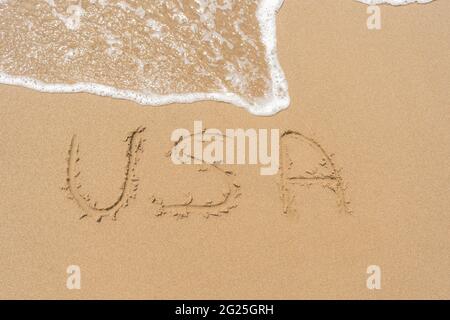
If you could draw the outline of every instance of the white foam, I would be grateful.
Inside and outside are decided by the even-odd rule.
[[[246,109],[255,115],[272,115],[279,111],[288,107],[290,103],[288,91],[288,85],[278,60],[276,46],[276,14],[284,0],[261,0],[256,13],[260,28],[261,40],[265,47],[265,58],[270,73],[271,89],[264,97],[251,101],[233,92],[223,92],[176,94],[161,95],[150,92],[146,92],[120,89],[113,87],[96,83],[76,83],[72,84],[60,83],[48,83],[28,77],[9,75],[0,71],[0,83],[21,86],[45,92],[71,93],[78,92],[84,92],[98,95],[131,100],[144,105],[152,105],[156,106],[174,103],[189,103],[206,100],[213,100],[227,102]],[[83,14],[82,8],[71,8],[71,13],[77,18],[64,21],[67,27],[74,31],[79,25],[79,19]],[[154,23],[147,21],[148,25],[155,31],[156,27]],[[72,57],[74,53],[67,53],[67,60]],[[52,0],[47,0],[50,6],[54,5]],[[72,23],[75,19],[77,23]]]
[[[270,70],[272,85],[272,96],[264,101],[260,101],[265,105],[263,110],[254,110],[250,105],[249,111],[255,114],[262,115],[272,115],[288,107],[290,103],[290,99],[288,91],[288,84],[278,59],[277,50],[276,25],[276,15],[285,0],[262,0],[257,11],[257,16],[260,26],[262,41],[265,46],[266,54],[266,60],[269,66]]]
[[[139,91],[122,89],[96,83],[79,82],[74,84],[60,83],[48,83],[24,76],[12,76],[0,71],[0,83],[21,86],[44,92],[72,93],[82,92],[122,99],[131,100],[141,104],[157,106],[175,103],[190,103],[207,100],[215,100],[230,103],[243,108],[256,115],[272,115],[288,107],[290,103],[290,99],[288,91],[288,84],[278,59],[276,35],[276,14],[285,0],[260,0],[256,13],[262,42],[265,49],[265,58],[270,76],[268,80],[270,89],[263,97],[251,100],[233,92],[219,92],[171,94],[162,95],[146,90]],[[72,15],[65,23],[69,29],[74,30],[79,27],[80,19],[83,15],[83,9],[79,7],[72,7],[70,11]],[[395,5],[405,4],[414,2],[423,3],[431,2],[433,0],[356,0],[368,4],[389,3]],[[242,89],[246,84],[245,79],[237,72],[230,67],[228,78],[234,87]],[[120,43],[112,36],[106,40],[109,45],[108,52],[112,57],[120,54]],[[154,20],[147,19],[147,27],[158,36],[162,32]],[[64,57],[66,62],[76,56],[77,52],[69,50]],[[131,8],[123,1],[121,5],[127,10]],[[138,9],[138,16],[144,17],[145,13]],[[108,4],[107,0],[97,0],[103,5]],[[53,0],[46,0],[50,6],[54,6]],[[184,48],[178,48],[180,55]],[[239,24],[234,26],[239,32]],[[204,3],[209,0],[202,0],[199,2]],[[228,5],[225,0],[223,7]],[[139,69],[143,68],[141,61]],[[185,63],[191,62],[186,58]],[[216,58],[220,60],[220,53]],[[4,4],[6,0],[0,0]],[[211,33],[211,37],[217,36]]]
[[[81,22],[81,18],[84,14],[84,11],[81,5],[71,5],[67,8],[67,12],[68,16],[62,15],[64,14],[59,14],[54,8],[52,11],[53,15],[62,21],[68,29],[74,31],[79,29],[80,27]],[[54,2],[50,2],[48,3],[52,3]]]
[[[131,100],[144,105],[160,106],[175,103],[191,103],[206,100],[212,100],[230,103],[243,107],[247,107],[248,103],[239,96],[232,93],[199,93],[181,94],[161,95],[149,93],[143,93],[138,91],[118,89],[110,86],[92,83],[87,83],[65,84],[61,83],[57,84],[50,84],[31,78],[19,76],[13,76],[0,72],[0,83],[11,85],[17,85],[43,92],[54,93],[90,93],[102,96],[108,96],[114,98]],[[267,114],[262,112],[261,115]]]
[[[424,4],[432,1],[434,0],[355,0],[369,5],[387,4],[396,5],[404,5],[414,3]]]

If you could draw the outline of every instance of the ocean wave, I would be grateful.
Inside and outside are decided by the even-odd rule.
[[[22,86],[45,92],[83,92],[135,101],[143,105],[159,106],[174,103],[190,103],[203,100],[215,100],[229,103],[245,108],[255,115],[271,115],[288,107],[290,103],[287,80],[277,58],[276,15],[285,0],[157,0],[153,1],[129,0],[0,0],[0,83]],[[396,5],[415,2],[426,3],[432,0],[357,0],[369,4],[391,3]]]
[[[215,100],[228,102],[247,109],[254,114],[269,115],[288,107],[290,101],[286,79],[277,58],[275,27],[275,15],[284,0],[197,0],[181,1],[177,0],[139,1],[100,0],[70,1],[53,0],[3,1],[0,5],[2,21],[0,25],[0,82],[22,86],[48,92],[84,92],[132,100],[145,105],[161,105],[171,103],[188,103],[201,100]]]

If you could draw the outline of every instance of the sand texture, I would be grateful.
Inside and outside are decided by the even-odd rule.
[[[450,193],[450,33],[450,1],[440,0],[421,5],[382,6],[382,30],[367,30],[367,5],[354,1],[286,0],[277,16],[278,56],[289,85],[290,107],[270,117],[260,117],[224,102],[208,101],[148,108],[132,101],[83,93],[45,93],[18,86],[0,85],[0,298],[63,299],[145,298],[150,299],[287,299],[334,298],[377,299],[450,299]],[[281,134],[280,172],[273,176],[261,176],[256,165],[197,164],[176,166],[170,161],[171,133],[178,128],[192,129],[194,121],[202,121],[205,128],[279,129]],[[382,290],[367,290],[367,266],[380,265],[382,272]],[[81,290],[66,289],[67,266],[78,265],[81,269]],[[121,75],[112,67],[105,79],[113,82]],[[191,84],[201,86],[204,80],[195,78]]]

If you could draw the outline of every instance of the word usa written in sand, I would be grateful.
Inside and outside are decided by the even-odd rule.
[[[263,136],[266,143],[256,143],[258,135],[255,130],[251,131],[236,130],[226,132],[231,137],[241,140],[241,156],[245,154],[245,137],[253,136],[253,144],[250,139],[250,158],[257,159],[255,150],[259,147],[259,155],[266,156],[266,161],[260,161],[272,165],[266,168],[271,174],[279,171],[281,180],[280,189],[284,214],[296,212],[292,207],[295,196],[291,189],[291,185],[308,186],[315,184],[320,184],[325,188],[330,190],[336,195],[339,208],[344,211],[350,213],[349,202],[346,198],[345,192],[346,186],[338,168],[333,160],[333,154],[329,154],[316,140],[296,131],[288,130],[279,135],[277,130],[272,130],[271,144],[272,148],[271,158],[267,155],[268,143],[267,130],[260,130],[259,137]],[[192,194],[188,193],[185,201],[181,203],[169,203],[153,194],[151,198],[152,204],[158,206],[158,216],[173,213],[174,216],[185,217],[194,212],[203,214],[207,217],[211,215],[219,216],[237,207],[237,198],[241,195],[239,182],[235,180],[235,175],[232,171],[221,168],[214,161],[223,160],[223,153],[218,157],[223,147],[220,143],[212,144],[214,152],[199,152],[204,150],[200,145],[213,137],[218,141],[226,141],[227,137],[217,130],[211,131],[203,130],[200,122],[194,125],[196,133],[192,134],[185,129],[173,133],[174,148],[165,155],[176,161],[180,160],[179,156],[173,157],[173,153],[179,152],[186,163],[199,162],[210,166],[196,170],[200,172],[206,172],[210,169],[220,174],[227,186],[222,192],[223,199],[216,201],[208,201],[204,203],[195,201]],[[66,183],[61,189],[67,192],[68,198],[75,201],[84,212],[80,218],[93,217],[100,221],[105,217],[109,216],[115,219],[119,211],[128,206],[130,201],[136,198],[136,194],[139,187],[139,180],[136,168],[143,150],[145,127],[140,127],[130,133],[125,140],[127,144],[125,175],[120,188],[121,192],[113,203],[106,206],[100,206],[82,186],[80,164],[80,146],[76,135],[72,136],[67,159],[67,172]],[[294,162],[287,150],[297,150],[304,147],[313,152],[317,161],[312,169],[308,169],[302,166],[292,171]],[[193,156],[185,151],[191,147],[192,139],[199,144],[196,150],[198,157]],[[209,164],[201,159],[210,156]],[[293,143],[293,148],[287,147]],[[243,157],[240,162],[245,162]]]

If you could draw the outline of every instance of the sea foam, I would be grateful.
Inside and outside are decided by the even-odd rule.
[[[59,92],[63,93],[82,92],[134,101],[144,105],[158,106],[174,103],[190,103],[203,100],[214,100],[230,103],[243,108],[256,115],[271,115],[288,107],[290,103],[287,82],[277,56],[276,27],[276,15],[285,0],[157,0],[153,1],[133,0],[0,0],[0,83],[22,86],[45,92]],[[417,1],[411,0],[357,0],[369,4],[387,3],[404,4]],[[416,0],[423,4],[432,0]]]
[[[276,14],[284,0],[191,0],[187,1],[171,0],[144,1],[90,0],[83,1],[39,0],[22,1],[10,0],[0,2],[0,12],[3,22],[0,26],[0,83],[22,86],[45,92],[85,92],[99,95],[132,100],[144,105],[163,105],[173,103],[189,103],[202,100],[214,100],[226,102],[242,107],[257,115],[270,115],[288,107],[290,101],[286,79],[277,57],[276,40]]]
[[[434,0],[357,0],[357,1],[370,5],[386,4],[397,5],[403,5],[415,3],[424,4],[430,2]]]

